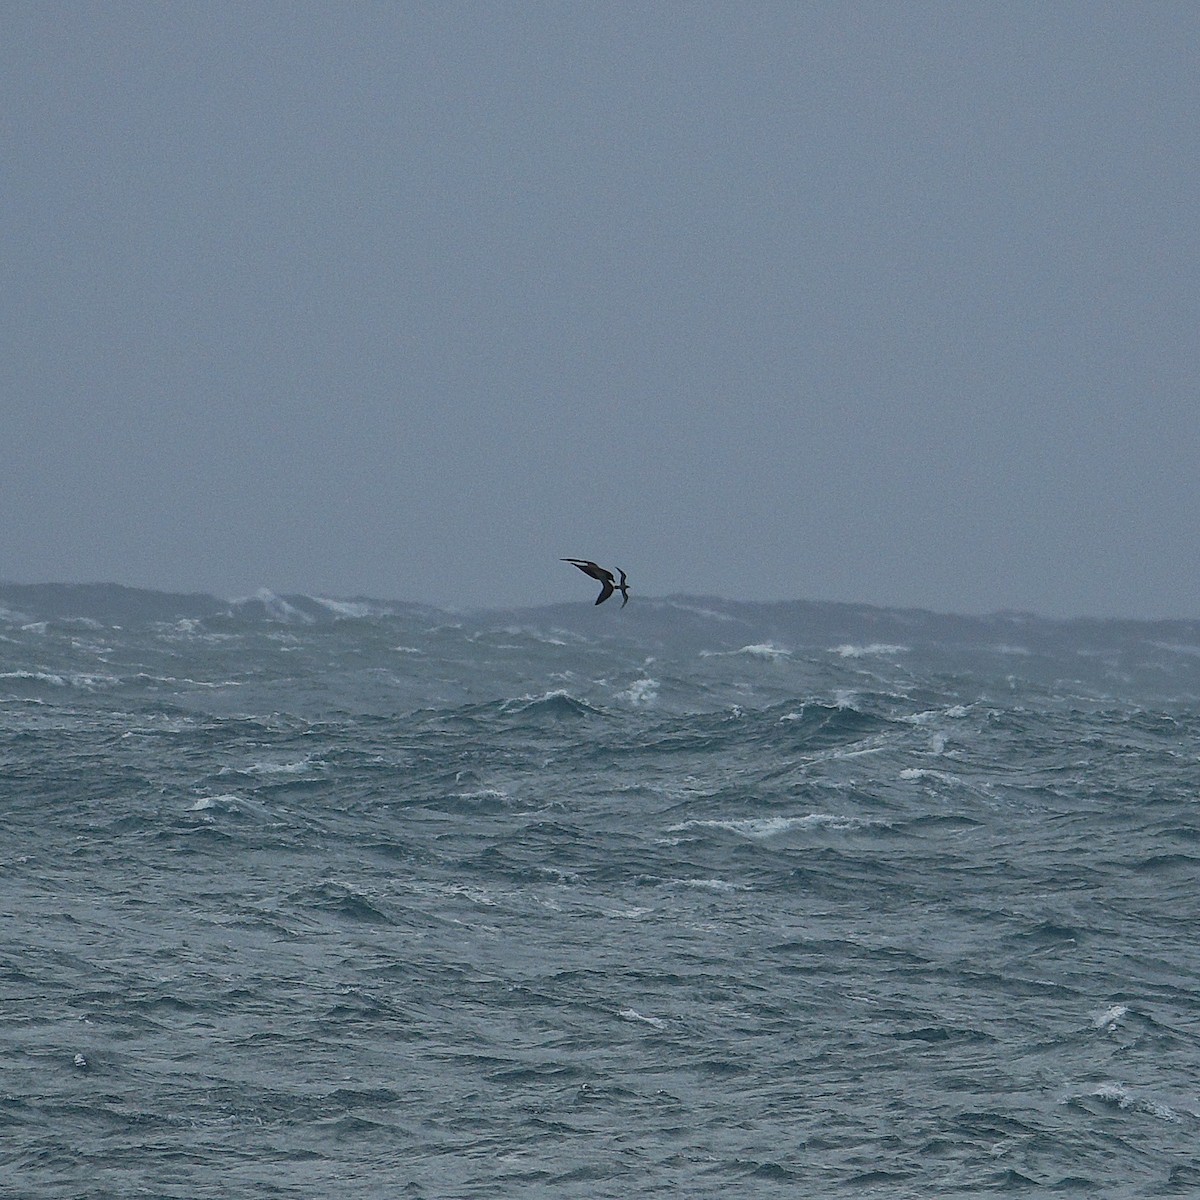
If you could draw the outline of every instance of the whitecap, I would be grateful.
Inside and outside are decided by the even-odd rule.
[[[627,1021],[644,1023],[658,1029],[663,1029],[667,1028],[667,1022],[660,1018],[643,1015],[633,1008],[626,1008],[619,1010],[618,1015]]]
[[[299,760],[291,762],[266,762],[254,763],[245,768],[246,773],[261,775],[290,775],[303,773],[312,767],[311,759],[307,756]]]
[[[1103,1010],[1090,1014],[1093,1026],[1097,1029],[1104,1029],[1108,1032],[1115,1032],[1118,1024],[1129,1012],[1129,1008],[1122,1004],[1115,1004]]]
[[[231,793],[224,793],[213,796],[199,797],[187,811],[196,812],[209,812],[216,811],[239,814],[265,820],[270,818],[271,810],[259,801]]]
[[[857,658],[873,656],[890,656],[910,652],[910,647],[898,644],[878,643],[873,643],[866,645],[843,644],[832,648],[830,652],[845,658]]]
[[[956,704],[945,709],[930,709],[897,718],[906,723],[920,726],[929,724],[946,719],[960,720],[969,716],[970,712],[968,707],[960,704]]]
[[[253,596],[247,599],[256,601],[262,605],[268,617],[288,623],[312,624],[316,621],[311,615],[304,612],[265,587],[259,589]]]
[[[765,818],[753,818],[694,820],[671,828],[668,832],[677,832],[692,828],[705,828],[723,830],[758,840],[763,840],[784,833],[798,824],[798,818],[769,817]]]
[[[42,671],[34,671],[19,670],[8,672],[0,673],[0,679],[29,680],[45,683],[59,687],[67,687],[67,680],[62,676],[54,673]]]
[[[704,650],[700,651],[700,657],[729,657],[738,655],[772,661],[790,657],[792,652],[788,649],[769,642],[747,645],[732,651],[720,651]]]
[[[839,831],[845,831],[866,828],[876,824],[876,821],[841,814],[825,813],[813,813],[800,819],[799,823],[804,826],[828,828]]]
[[[473,803],[483,804],[508,801],[510,798],[508,793],[500,789],[490,788],[483,788],[476,790],[451,794],[452,799]]]
[[[1138,1095],[1121,1082],[1115,1081],[1107,1081],[1098,1086],[1086,1095],[1124,1111],[1134,1111],[1147,1113],[1157,1119],[1172,1123],[1178,1123],[1181,1119],[1178,1113],[1168,1105],[1156,1100]]]
[[[83,691],[92,692],[117,685],[120,681],[116,676],[73,673],[65,675],[44,670],[34,671],[18,670],[0,674],[0,679],[11,679],[35,681],[57,687],[71,687]]]
[[[384,615],[385,611],[367,603],[347,600],[339,600],[318,596],[311,596],[307,598],[331,612],[336,616],[351,619],[360,619],[376,615]]]
[[[868,827],[872,822],[859,818],[830,813],[811,813],[801,817],[770,817],[690,820],[668,828],[667,832],[683,832],[690,829],[703,828],[724,830],[756,840],[765,840],[798,828],[825,828],[837,831],[848,831]]]
[[[962,779],[950,773],[923,768],[905,768],[899,772],[899,778],[908,781],[931,780],[953,786],[964,784]]]
[[[627,690],[618,694],[619,698],[623,699],[636,706],[648,706],[657,702],[659,682],[647,676],[632,682]]]
[[[772,643],[762,643],[743,646],[734,653],[773,661],[791,656],[791,651],[783,647],[777,646]]]
[[[1125,1109],[1132,1107],[1135,1101],[1131,1092],[1121,1084],[1116,1082],[1108,1082],[1098,1085],[1089,1095],[1106,1103],[1113,1104],[1120,1108]]]

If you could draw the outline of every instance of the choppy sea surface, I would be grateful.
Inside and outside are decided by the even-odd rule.
[[[15,1197],[754,1197],[1200,1194],[1200,912],[1200,625],[1041,621],[1018,615],[972,620],[828,605],[757,606],[681,598],[479,614],[263,594],[241,604],[102,588],[6,588],[0,597],[0,1195]]]

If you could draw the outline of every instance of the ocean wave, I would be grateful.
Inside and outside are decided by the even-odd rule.
[[[1115,1004],[1090,1014],[1093,1028],[1105,1030],[1110,1033],[1115,1031],[1118,1025],[1129,1012],[1128,1006],[1121,1004]]]
[[[93,692],[110,689],[120,684],[121,680],[117,676],[82,673],[61,673],[44,670],[16,670],[7,672],[0,672],[0,679],[46,685],[57,688],[72,688],[87,692]]]
[[[908,781],[919,781],[930,780],[950,786],[964,786],[964,780],[960,777],[950,773],[927,768],[904,768],[899,773],[899,778]]]
[[[572,718],[601,715],[601,711],[579,698],[562,689],[556,689],[537,696],[529,695],[501,702],[500,711],[508,715],[525,715],[537,717]]]
[[[364,601],[338,600],[320,596],[306,596],[308,600],[333,614],[336,617],[347,619],[362,619],[388,615],[388,611],[385,607]]]
[[[776,718],[776,724],[786,726],[790,737],[800,744],[812,748],[836,747],[841,752],[864,752],[875,747],[863,744],[886,730],[889,723],[887,719],[842,702],[828,703],[817,701],[806,701],[797,710],[788,705],[773,707],[772,712],[779,712],[780,707],[784,709]]]
[[[264,587],[257,590],[252,596],[235,599],[232,603],[235,609],[252,609],[257,606],[261,608],[265,616],[269,619],[287,624],[310,625],[315,623],[316,618],[281,596]]]
[[[710,829],[731,832],[753,840],[767,840],[797,829],[828,829],[837,832],[851,832],[867,828],[878,823],[872,820],[832,813],[810,813],[804,816],[789,817],[785,816],[693,819],[668,827],[667,832],[678,833],[696,829]]]
[[[791,657],[792,651],[771,642],[749,644],[733,650],[700,650],[700,656],[705,658],[718,657],[734,657],[739,656],[753,658],[768,661],[780,661]]]
[[[624,1008],[617,1011],[617,1015],[624,1020],[636,1023],[642,1023],[661,1030],[668,1027],[668,1023],[665,1019],[645,1015],[632,1008]]]
[[[1123,1111],[1141,1112],[1167,1123],[1179,1124],[1182,1118],[1179,1112],[1171,1106],[1138,1092],[1118,1080],[1104,1081],[1088,1091],[1065,1097],[1060,1103],[1077,1106],[1088,1100],[1095,1100],[1108,1107]]]
[[[309,773],[315,768],[313,760],[310,755],[300,759],[284,762],[268,761],[254,762],[241,769],[242,773],[261,776],[291,776]]]
[[[659,684],[657,680],[646,676],[634,681],[628,688],[618,694],[618,698],[623,699],[635,706],[651,706],[657,701]]]
[[[233,793],[224,793],[219,795],[199,797],[187,810],[193,812],[234,812],[240,810],[248,803],[244,798]]]
[[[694,878],[690,879],[673,879],[666,881],[669,886],[689,889],[693,889],[725,894],[752,890],[751,885],[718,878]]]

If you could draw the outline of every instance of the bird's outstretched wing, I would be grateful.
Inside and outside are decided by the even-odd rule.
[[[561,560],[573,564],[584,573],[597,580],[612,579],[612,573],[589,560],[583,560],[571,558],[565,558]]]
[[[616,584],[613,573],[590,560],[584,560],[572,558],[564,558],[560,561],[569,562],[590,577],[600,582],[602,586],[600,594],[594,604],[599,605],[609,598],[618,587],[623,593],[622,608],[628,601],[628,592],[625,573],[620,571],[621,580],[620,584]]]

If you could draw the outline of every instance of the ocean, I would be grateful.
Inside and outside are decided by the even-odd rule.
[[[1200,880],[1200,622],[1048,621],[1020,613],[977,618],[811,603],[756,605],[695,596],[464,614],[402,604],[267,594],[236,602],[118,588],[5,585],[0,598],[0,1196],[17,1198],[200,1197],[961,1197],[985,1195],[1184,1196],[1200,1195],[1200,1024],[1197,884]]]

